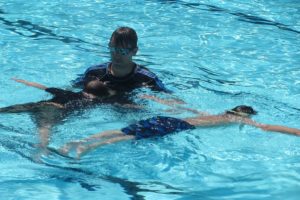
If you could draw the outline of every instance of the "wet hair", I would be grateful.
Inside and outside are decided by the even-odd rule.
[[[137,43],[138,39],[135,30],[129,27],[119,27],[113,32],[111,37],[110,39],[110,43],[113,42],[116,47],[122,47],[127,48],[129,45],[131,49],[133,49],[137,47]]]
[[[244,105],[239,105],[241,106],[238,106],[232,109],[225,112],[226,114],[230,114],[240,116],[248,116],[257,114],[257,110],[256,112],[252,107]]]
[[[101,81],[97,79],[96,79],[94,80],[93,80],[86,82],[84,86],[84,90],[82,91],[98,96],[104,96],[112,94],[110,93],[110,89]]]

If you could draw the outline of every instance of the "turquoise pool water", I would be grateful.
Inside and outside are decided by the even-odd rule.
[[[300,95],[300,2],[296,0],[274,1],[254,0],[245,2],[240,0],[228,1],[214,0],[158,1],[86,0],[78,2],[57,0],[45,1],[1,0],[0,5],[0,80],[1,86],[0,107],[50,98],[48,94],[13,82],[10,78],[16,77],[38,82],[50,86],[69,88],[71,80],[91,65],[108,61],[109,55],[106,48],[111,32],[118,26],[130,26],[136,29],[139,36],[139,50],[136,61],[147,66],[157,73],[174,95],[186,101],[188,107],[214,113],[219,113],[236,105],[245,104],[253,106],[259,113],[254,119],[262,122],[281,124],[300,128]],[[38,140],[35,124],[29,114],[0,114],[0,199],[109,199],[258,199],[298,199],[300,195],[300,138],[279,134],[263,132],[254,128],[234,126],[186,131],[163,138],[121,143],[101,148],[89,154],[78,161],[54,155],[44,156],[41,163],[34,162],[32,158],[36,151],[34,145]],[[136,120],[160,114],[172,116],[190,116],[192,113],[165,113],[166,107],[136,98],[136,102],[145,105],[146,109],[139,112],[107,106],[101,106],[71,115],[53,129],[50,146],[57,147],[65,143],[103,130],[120,128]],[[141,89],[142,94],[153,92]]]

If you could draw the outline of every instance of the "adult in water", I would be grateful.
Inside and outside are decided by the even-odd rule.
[[[300,130],[298,129],[282,126],[259,123],[249,118],[249,117],[257,112],[251,107],[242,105],[244,106],[239,106],[225,112],[225,113],[217,115],[200,115],[193,117],[181,119],[177,118],[158,116],[137,122],[119,130],[112,130],[99,133],[78,141],[68,143],[58,150],[53,150],[62,155],[68,155],[70,151],[75,150],[76,157],[79,158],[90,151],[102,146],[118,142],[135,139],[137,140],[145,138],[156,137],[161,137],[176,132],[190,129],[194,129],[197,127],[210,127],[233,124],[243,124],[253,126],[261,129],[265,131],[269,131],[278,132],[300,136]]]
[[[109,52],[110,50],[111,61],[109,62],[90,67],[86,70],[84,74],[80,75],[77,79],[73,81],[73,87],[81,87],[92,77],[97,77],[100,81],[104,82],[111,88],[124,95],[125,92],[129,92],[136,88],[143,87],[148,87],[156,91],[161,91],[170,92],[165,87],[162,82],[155,74],[145,67],[138,64],[133,61],[133,56],[135,56],[138,50],[138,38],[135,30],[129,27],[118,27],[112,34],[108,46]]]
[[[40,142],[39,146],[41,149],[41,151],[45,151],[47,146],[49,142],[49,137],[51,129],[54,125],[60,122],[67,116],[75,110],[79,110],[93,105],[97,103],[102,103],[115,94],[115,91],[110,89],[103,83],[97,79],[86,82],[83,90],[79,92],[74,92],[57,88],[46,87],[46,86],[37,83],[24,80],[20,79],[12,79],[20,83],[43,90],[53,95],[52,99],[35,102],[14,105],[6,107],[0,108],[0,113],[16,113],[27,112],[32,114],[37,125],[40,138]]]

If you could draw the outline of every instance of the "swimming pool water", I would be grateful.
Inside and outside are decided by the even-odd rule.
[[[106,47],[112,31],[119,26],[130,26],[137,30],[139,38],[139,52],[135,59],[139,63],[146,65],[159,75],[169,89],[174,90],[174,95],[187,102],[187,107],[214,113],[219,113],[236,105],[245,104],[253,106],[259,113],[254,119],[262,122],[281,124],[299,128],[300,105],[299,101],[300,49],[300,5],[298,0],[274,1],[254,0],[250,1],[194,0],[179,1],[173,0],[124,1],[86,0],[78,2],[57,0],[53,1],[40,1],[6,0],[0,2],[0,82],[1,86],[0,107],[50,98],[48,94],[13,82],[10,78],[17,77],[41,83],[48,86],[69,88],[71,80],[91,65],[108,61],[109,57]],[[34,144],[38,142],[35,123],[28,114],[0,114],[0,199],[93,199],[97,197],[103,199],[270,199],[298,199],[300,195],[300,139],[292,136],[264,132],[248,126],[243,127],[235,126],[200,129],[182,132],[163,138],[120,143],[98,149],[78,161],[54,155],[44,156],[39,164],[32,159],[36,151]],[[166,107],[150,102],[145,102],[136,97],[136,102],[147,106],[140,112],[104,105],[71,115],[53,129],[50,146],[56,148],[71,140],[75,140],[104,130],[121,128],[134,121],[160,114],[172,116],[191,116],[191,113],[165,113]],[[142,88],[141,93],[153,93]]]

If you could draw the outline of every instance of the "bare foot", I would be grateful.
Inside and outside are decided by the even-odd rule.
[[[71,150],[76,149],[77,149],[78,146],[82,144],[82,142],[80,141],[76,141],[74,142],[70,142],[66,144],[60,148],[59,147],[58,152],[62,155],[67,156],[70,152]]]
[[[87,147],[86,147],[83,145],[79,144],[76,149],[77,156],[76,157],[77,159],[81,159],[79,158],[87,153]]]
[[[43,155],[44,156],[48,156],[50,153],[48,149],[46,148],[38,148],[36,153],[34,153],[32,157],[33,161],[39,163],[43,163],[41,159]]]

